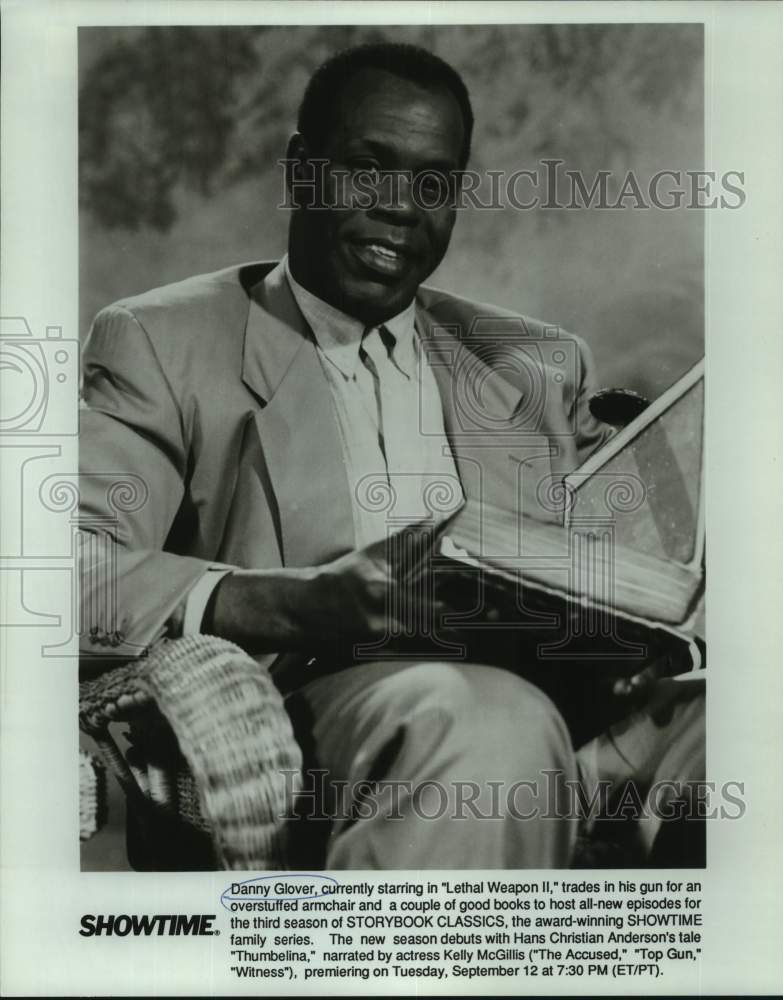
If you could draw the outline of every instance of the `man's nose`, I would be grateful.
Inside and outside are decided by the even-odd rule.
[[[378,197],[375,204],[371,210],[371,214],[381,217],[400,225],[416,225],[420,219],[421,208],[416,202],[414,181],[410,171],[387,171],[381,176],[378,188]]]

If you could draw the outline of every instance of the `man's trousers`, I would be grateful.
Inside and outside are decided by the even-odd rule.
[[[629,779],[637,781],[641,801],[656,782],[687,783],[704,778],[704,694],[687,692],[661,716],[637,712],[576,752],[564,720],[549,697],[531,683],[507,670],[491,666],[443,662],[380,661],[359,664],[308,682],[287,700],[307,767],[298,810],[308,820],[298,825],[311,850],[318,840],[326,869],[479,869],[568,868],[573,862],[577,836],[587,828],[585,809],[600,782],[614,790]],[[643,826],[649,851],[659,824],[648,819]]]

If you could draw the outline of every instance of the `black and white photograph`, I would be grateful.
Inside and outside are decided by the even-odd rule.
[[[80,514],[88,538],[82,548],[83,728],[106,746],[126,794],[127,859],[132,868],[489,869],[704,865],[705,826],[696,789],[705,781],[702,476],[703,216],[714,198],[738,207],[744,197],[738,177],[713,178],[703,170],[703,29],[699,24],[525,26],[82,29],[79,35],[82,367]],[[84,851],[102,863],[98,839]]]
[[[783,221],[773,208],[783,148],[775,113],[783,83],[773,55],[780,5],[688,3],[142,3],[3,2],[2,281],[0,285],[0,558],[2,683],[2,991],[20,995],[119,994],[445,995],[774,993],[781,984],[777,781],[779,678],[779,327]]]

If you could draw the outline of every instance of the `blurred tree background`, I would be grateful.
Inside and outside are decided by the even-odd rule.
[[[80,80],[81,323],[85,333],[96,310],[114,299],[193,274],[252,259],[277,259],[285,249],[288,213],[282,209],[282,171],[278,163],[294,125],[298,102],[311,71],[334,51],[351,44],[380,38],[420,43],[450,61],[465,78],[474,103],[476,126],[471,166],[478,170],[539,169],[542,157],[558,158],[590,180],[598,170],[634,171],[643,188],[655,171],[699,169],[703,166],[703,46],[701,25],[576,25],[425,26],[86,28],[79,32]],[[628,385],[655,397],[703,352],[703,212],[685,209],[609,210],[461,211],[450,252],[431,282],[471,298],[494,302],[559,324],[586,337],[597,356],[602,383]]]

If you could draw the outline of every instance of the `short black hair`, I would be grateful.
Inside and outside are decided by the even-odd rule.
[[[455,97],[462,115],[464,130],[461,167],[466,165],[469,157],[474,119],[468,91],[459,73],[442,59],[426,49],[407,43],[380,42],[360,45],[340,51],[318,67],[307,85],[298,113],[297,128],[314,150],[322,149],[329,131],[333,125],[333,114],[337,99],[352,76],[364,69],[379,69],[423,86],[438,86],[446,89]]]

